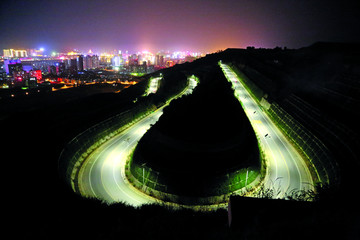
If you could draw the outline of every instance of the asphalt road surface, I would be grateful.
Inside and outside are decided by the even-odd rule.
[[[309,171],[302,157],[286,138],[252,97],[243,85],[238,77],[227,64],[220,64],[223,71],[227,79],[232,83],[235,95],[241,103],[250,122],[260,142],[260,145],[264,152],[267,162],[267,173],[264,181],[265,187],[273,189],[276,194],[274,198],[282,198],[291,193],[291,191],[298,190],[306,190],[313,189],[313,182]]]
[[[162,114],[162,108],[161,108],[140,121],[102,145],[91,154],[80,169],[78,180],[79,187],[82,195],[101,199],[109,203],[118,202],[123,202],[135,206],[157,201],[155,199],[141,192],[132,186],[125,177],[125,163],[130,150],[134,148],[143,135],[159,118]],[[241,103],[260,142],[260,144],[266,156],[268,168],[264,183],[266,187],[275,189],[278,193],[275,197],[283,197],[292,190],[303,190],[312,189],[312,179],[303,159],[275,125],[261,109],[243,86],[234,72],[226,64],[220,64],[227,79],[232,83],[235,90],[235,94]],[[190,94],[197,84],[195,78],[191,78],[187,90],[182,94]],[[152,84],[151,92],[156,92],[155,87],[160,79],[156,79],[156,84]]]
[[[81,194],[88,197],[95,197],[109,203],[118,202],[123,202],[130,205],[137,206],[141,205],[145,203],[155,202],[155,199],[141,192],[132,186],[125,177],[125,165],[127,157],[130,151],[135,147],[137,143],[145,133],[159,118],[163,112],[163,107],[156,111],[105,143],[93,152],[87,159],[81,167],[78,178],[78,183]],[[190,77],[187,89],[179,95],[187,94],[191,94],[192,90],[198,85],[194,77]],[[159,78],[156,78],[150,86],[150,92],[155,94],[157,89]]]

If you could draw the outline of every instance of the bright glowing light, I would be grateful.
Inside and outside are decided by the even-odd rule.
[[[161,79],[161,77],[156,77],[158,78],[151,78],[149,84],[148,88],[145,94],[145,95],[149,95],[151,93],[156,93],[156,90],[157,92],[159,86],[159,82]]]
[[[139,77],[145,75],[145,73],[141,73],[133,72],[135,73],[130,73],[131,75]]]
[[[42,51],[46,50],[42,47],[40,49],[40,51],[44,52]]]
[[[73,51],[69,52],[68,51],[67,55],[78,55],[78,53]]]
[[[107,157],[105,162],[104,167],[116,167],[120,164],[123,157],[123,155],[122,157],[123,151],[115,150],[113,150]]]

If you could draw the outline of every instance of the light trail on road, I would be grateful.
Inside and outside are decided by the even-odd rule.
[[[234,93],[240,102],[256,134],[261,147],[265,155],[267,163],[267,171],[264,182],[266,188],[270,188],[275,190],[275,198],[283,198],[294,190],[313,190],[313,180],[304,160],[293,146],[252,97],[251,95],[243,85],[241,81],[234,71],[226,64],[220,63],[220,64],[225,76],[232,85],[234,90]]]

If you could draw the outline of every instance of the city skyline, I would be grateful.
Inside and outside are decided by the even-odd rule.
[[[103,53],[97,53],[90,50],[87,52],[82,52],[78,50],[63,53],[53,51],[48,55],[44,48],[36,49],[4,49],[0,60],[0,88],[13,88],[20,87],[31,88],[38,87],[38,84],[47,84],[51,82],[57,84],[69,83],[69,79],[63,80],[64,77],[73,79],[76,78],[85,78],[91,82],[94,82],[88,78],[90,73],[87,71],[100,73],[104,70],[114,71],[115,74],[124,74],[136,76],[141,76],[165,68],[171,67],[175,65],[196,60],[204,55],[198,52],[183,52],[179,51],[175,52],[159,52],[155,54],[148,51],[133,53],[127,51],[115,50]]]
[[[184,57],[185,56],[203,56],[209,52],[204,53],[199,51],[179,50],[169,51],[171,50],[160,50],[156,51],[142,50],[131,51],[127,50],[122,50],[121,48],[113,49],[97,50],[97,48],[87,49],[73,48],[75,49],[67,50],[47,49],[42,47],[38,48],[15,48],[11,47],[9,48],[5,48],[0,52],[0,56],[7,57],[12,54],[15,55],[10,57],[32,57],[41,56],[52,57],[62,55],[101,55],[108,54],[115,55],[124,54],[128,55],[137,54],[137,55],[142,54],[150,54],[155,55],[159,54],[166,55],[176,55]]]
[[[161,50],[169,51],[184,50],[205,52],[214,52],[228,48],[245,48],[249,46],[268,48],[280,47],[297,48],[308,46],[319,41],[352,42],[359,42],[360,30],[352,27],[360,22],[360,17],[357,13],[360,8],[360,2],[351,0],[343,1],[234,1],[230,0],[220,1],[163,1],[159,0],[151,1],[137,0],[129,2],[108,0],[109,1],[43,1],[39,0],[29,1],[15,0],[2,5],[0,9],[0,19],[3,24],[1,35],[0,49],[15,48],[43,48],[50,51],[68,51],[79,47],[82,51],[93,49],[100,52],[112,49],[121,49],[133,52],[146,50],[154,52]]]

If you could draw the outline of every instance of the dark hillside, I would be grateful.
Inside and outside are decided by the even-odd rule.
[[[167,192],[194,195],[198,194],[205,195],[214,194],[213,189],[209,191],[212,182],[216,182],[215,178],[236,170],[249,167],[256,169],[260,168],[258,144],[255,135],[249,122],[238,101],[234,96],[233,91],[218,66],[214,65],[206,74],[192,94],[173,101],[164,111],[158,122],[148,131],[140,141],[134,154],[133,165],[140,166],[145,164],[154,171],[159,172],[159,182],[168,186]]]
[[[343,189],[348,189],[356,180],[357,170],[360,166],[360,128],[358,122],[360,115],[360,72],[360,44],[332,43],[321,42],[297,50],[279,49],[251,49],[246,53],[244,58],[233,59],[235,65],[259,88],[270,103],[276,103],[317,138],[326,146],[338,165],[337,169],[342,177],[337,177],[335,181]]]
[[[35,101],[45,103],[29,107],[30,102],[20,102],[21,109],[4,99],[0,100],[1,109],[7,109],[0,114],[5,117],[0,119],[1,129],[0,137],[2,180],[2,197],[6,199],[3,208],[5,224],[3,228],[3,235],[13,239],[120,239],[124,237],[139,239],[184,239],[188,238],[209,239],[360,239],[360,214],[358,194],[358,165],[348,163],[348,171],[341,172],[351,180],[337,192],[327,191],[317,203],[301,212],[296,205],[287,207],[280,202],[275,204],[249,200],[245,207],[240,204],[240,226],[232,229],[228,228],[227,210],[200,212],[185,210],[173,211],[161,206],[146,206],[135,208],[120,203],[109,206],[98,200],[86,199],[74,193],[58,175],[58,157],[65,144],[77,134],[98,122],[122,110],[135,99],[132,94],[142,94],[139,84],[117,93],[77,95],[75,100],[64,93],[63,100],[51,101],[45,96]],[[251,50],[232,49],[221,53],[213,54],[188,64],[175,65],[174,69],[185,72],[206,74],[205,68],[209,64],[216,64],[218,60],[238,61],[239,64],[246,64]],[[344,96],[350,96],[356,99],[360,70],[358,62],[360,56],[350,51],[344,59],[344,78],[333,79],[332,86]],[[303,50],[264,51],[259,55],[278,67],[286,66],[286,72],[293,72],[296,76],[301,68],[300,60],[305,66],[308,58]],[[345,121],[337,120],[347,126],[354,126],[359,118],[359,108],[355,104],[351,114],[355,117],[347,117],[354,125],[347,125],[345,118],[350,114],[344,114],[342,108],[349,106],[348,101],[338,100],[338,105],[323,118],[331,122],[333,117]],[[317,91],[308,91],[306,95],[315,100],[306,100],[321,110],[320,100],[325,101],[321,105],[332,106],[330,102],[333,98],[328,95],[318,95]],[[309,82],[304,78],[312,73],[311,63],[307,72],[302,74],[304,81],[299,78],[297,86],[305,88]],[[351,163],[351,159],[344,155],[342,159],[347,160]],[[351,127],[351,131],[355,136],[358,132]],[[360,150],[359,144],[351,149]],[[308,54],[319,55],[311,50]],[[307,111],[306,115],[315,116]],[[332,150],[338,150],[337,144]]]

